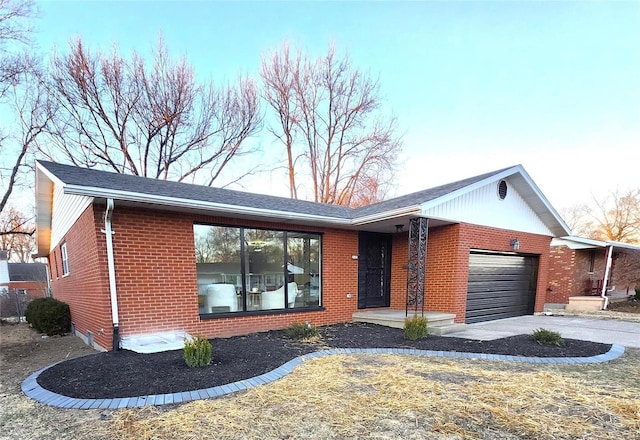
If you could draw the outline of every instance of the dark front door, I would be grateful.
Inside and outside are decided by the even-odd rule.
[[[391,236],[388,234],[359,232],[358,282],[358,308],[388,307],[390,304],[390,272],[391,250]]]

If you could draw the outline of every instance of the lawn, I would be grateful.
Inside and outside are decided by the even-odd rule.
[[[20,383],[30,372],[56,361],[83,355],[90,351],[78,338],[68,337],[42,339],[25,326],[0,326],[2,376],[0,380],[0,438],[51,439],[198,439],[202,438],[257,439],[305,438],[322,439],[376,438],[381,439],[564,439],[587,438],[612,439],[640,439],[640,383],[638,379],[639,349],[627,349],[623,357],[604,364],[547,365],[387,355],[351,355],[331,356],[307,362],[288,376],[273,383],[219,399],[194,402],[188,404],[115,411],[93,410],[64,410],[41,405],[20,394]]]

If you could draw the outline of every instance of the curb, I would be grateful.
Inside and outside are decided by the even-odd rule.
[[[228,384],[198,390],[167,394],[161,394],[133,397],[96,399],[82,399],[69,397],[52,392],[41,387],[37,382],[37,378],[41,373],[57,364],[53,364],[35,372],[23,381],[21,388],[25,395],[43,404],[60,408],[71,409],[114,409],[140,407],[148,405],[162,405],[186,402],[218,397],[269,383],[279,379],[289,374],[298,366],[309,360],[336,354],[387,354],[429,356],[464,359],[521,362],[543,364],[563,364],[596,363],[608,362],[621,356],[625,350],[624,346],[612,345],[611,349],[606,353],[590,357],[532,357],[460,352],[393,348],[388,349],[380,348],[354,349],[348,348],[339,348],[319,351],[296,357],[277,368],[261,375]]]

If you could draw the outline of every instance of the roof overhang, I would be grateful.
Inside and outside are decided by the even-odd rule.
[[[62,184],[59,180],[37,162],[36,163],[35,189],[36,195],[36,243],[37,249],[35,254],[33,254],[33,258],[45,257],[48,256],[50,249],[52,220],[53,198],[55,183]]]
[[[596,249],[609,247],[613,247],[619,249],[625,249],[629,250],[640,251],[640,245],[634,245],[632,244],[614,241],[603,241],[575,236],[563,236],[565,237],[553,238],[551,242],[551,246],[566,246],[571,249],[575,250],[586,249]]]
[[[36,161],[36,174],[37,252],[36,257],[49,255],[51,240],[52,212],[56,185],[62,189],[62,194],[83,196],[92,198],[94,203],[103,203],[108,199],[113,199],[117,206],[127,206],[178,212],[182,212],[292,224],[331,227],[344,229],[391,233],[407,229],[411,218],[423,217],[430,218],[429,227],[448,224],[459,223],[460,219],[431,218],[427,213],[430,208],[448,201],[487,184],[507,178],[510,182],[555,236],[565,236],[570,234],[570,230],[525,171],[520,165],[506,169],[489,177],[421,204],[416,204],[373,214],[353,218],[289,211],[207,201],[92,186],[64,183],[53,174],[43,165]]]

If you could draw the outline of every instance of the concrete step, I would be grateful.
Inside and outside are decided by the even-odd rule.
[[[428,334],[439,335],[443,335],[458,332],[465,331],[467,326],[461,323],[452,323],[452,324],[432,326],[428,326]]]
[[[353,321],[358,322],[364,322],[386,326],[400,329],[404,328],[405,316],[405,311],[386,309],[372,310],[353,312],[352,317]],[[444,328],[454,324],[455,314],[438,312],[424,312],[424,316],[427,320],[427,326],[429,333],[438,334],[444,334],[431,332],[431,328]],[[409,312],[409,317],[413,316],[413,312]]]

